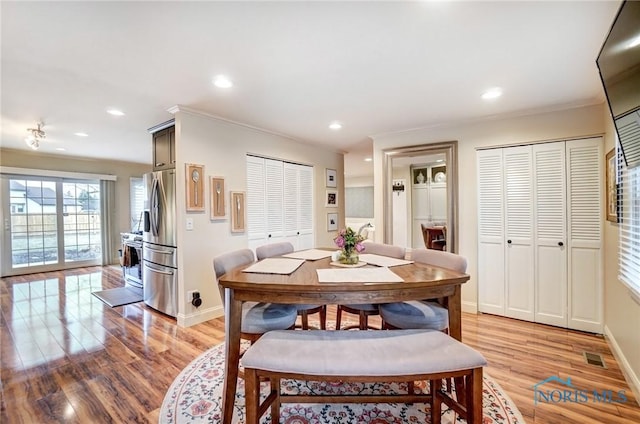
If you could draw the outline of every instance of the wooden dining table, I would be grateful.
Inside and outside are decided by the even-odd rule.
[[[388,268],[404,280],[401,282],[378,282],[374,283],[360,282],[339,282],[333,283],[319,282],[317,270],[332,268],[329,257],[313,261],[307,260],[290,275],[243,272],[248,266],[242,266],[232,270],[220,277],[219,284],[224,288],[225,302],[225,369],[222,411],[223,415],[222,424],[231,424],[236,394],[240,355],[242,303],[247,301],[271,303],[296,304],[341,304],[386,303],[402,301],[439,298],[449,310],[449,335],[461,341],[461,285],[470,279],[469,275],[446,269],[420,263],[412,263]]]

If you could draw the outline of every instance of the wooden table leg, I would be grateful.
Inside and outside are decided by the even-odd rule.
[[[240,351],[240,342],[242,311],[242,302],[238,301],[234,299],[233,291],[225,288],[225,368],[223,398],[222,408],[223,418],[223,424],[231,424],[233,415],[239,367]]]
[[[457,285],[452,295],[447,298],[447,306],[449,313],[449,335],[459,341],[462,341],[461,318],[461,285]],[[456,395],[458,402],[465,404],[465,387],[464,378],[458,377],[453,379],[456,389]]]

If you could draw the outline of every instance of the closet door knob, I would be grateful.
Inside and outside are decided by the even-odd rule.
[[[507,243],[510,244],[512,243],[512,240],[508,239],[510,240],[507,240]]]
[[[561,240],[559,243],[558,241],[558,246],[562,247],[564,244]]]

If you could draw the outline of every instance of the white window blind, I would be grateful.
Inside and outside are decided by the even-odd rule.
[[[144,208],[145,194],[145,190],[142,178],[136,177],[130,177],[130,198],[131,230],[133,231],[142,230],[142,215]]]
[[[636,299],[640,299],[640,165],[633,168],[628,168],[619,160],[618,165],[622,167],[621,177],[622,187],[621,223],[619,229],[620,233],[619,240],[619,279],[630,288],[632,293]]]

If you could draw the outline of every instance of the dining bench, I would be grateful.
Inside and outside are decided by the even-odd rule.
[[[241,360],[245,378],[246,424],[258,424],[260,418],[271,406],[271,422],[279,423],[280,407],[282,403],[380,403],[387,402],[426,403],[430,405],[433,424],[440,424],[441,406],[443,402],[466,419],[468,423],[479,424],[482,419],[482,371],[487,362],[480,353],[442,332],[422,329],[406,330],[365,331],[325,330],[297,331],[272,331],[265,334],[247,350]],[[429,380],[430,393],[352,394],[281,394],[280,385],[281,379],[291,379],[328,382],[407,382]],[[442,379],[459,378],[463,381],[464,396],[455,396],[442,389]],[[260,404],[260,380],[269,382],[269,393]]]

